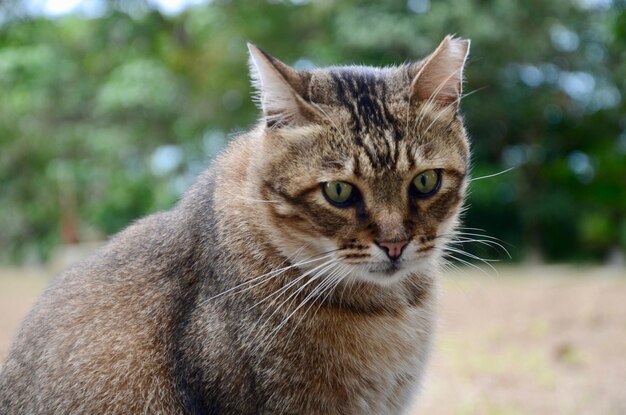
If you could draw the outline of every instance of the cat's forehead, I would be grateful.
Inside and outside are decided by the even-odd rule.
[[[328,180],[338,177],[348,178],[353,177],[365,180],[376,180],[381,179],[390,183],[398,177],[402,177],[411,172],[415,173],[430,169],[449,169],[461,173],[466,172],[469,158],[469,153],[467,143],[459,137],[439,137],[431,141],[425,142],[407,139],[396,140],[390,136],[382,137],[376,139],[369,136],[359,139],[354,139],[347,145],[334,145],[338,141],[345,141],[347,137],[332,137],[338,140],[324,140],[318,143],[318,164],[322,171],[329,173]]]
[[[365,112],[381,110],[378,108],[372,108],[375,104],[406,97],[408,97],[408,90],[411,80],[407,67],[402,66],[398,67],[379,68],[364,66],[336,66],[312,71],[309,83],[308,93],[310,101],[321,104],[344,107],[351,109],[360,109]]]
[[[463,168],[463,160],[466,150],[462,138],[448,130],[440,131],[438,120],[443,120],[438,111],[421,108],[417,115],[411,108],[409,101],[411,77],[407,67],[376,68],[359,66],[333,67],[313,72],[310,81],[308,99],[324,108],[333,129],[326,138],[318,142],[324,149],[325,156],[332,160],[340,160],[359,176],[385,176],[390,172],[410,171],[423,165],[445,165],[452,160],[455,168]],[[428,134],[423,134],[426,129]]]
[[[398,117],[394,114],[396,110],[391,103],[406,94],[408,77],[396,68],[377,68],[358,66],[349,66],[345,67],[332,67],[312,73],[309,89],[309,100],[325,108],[334,128],[339,130],[334,139],[326,142],[331,145],[343,140],[349,143],[347,154],[341,155],[350,158],[350,164],[358,171],[378,170],[396,163],[395,151],[388,143],[400,141],[403,135]]]

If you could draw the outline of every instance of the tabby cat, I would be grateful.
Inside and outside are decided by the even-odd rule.
[[[297,71],[250,44],[250,67],[264,116],[253,130],[236,137],[172,210],[144,218],[111,239],[104,248],[60,274],[49,286],[25,321],[0,372],[0,413],[5,414],[346,414],[405,414],[417,391],[431,347],[436,316],[437,278],[444,248],[456,228],[468,181],[469,145],[459,112],[463,69],[470,41],[447,36],[432,54],[420,62],[385,68],[350,66]]]

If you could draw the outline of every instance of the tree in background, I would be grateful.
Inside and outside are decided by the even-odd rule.
[[[531,257],[552,260],[604,259],[611,253],[626,250],[626,79],[626,11],[622,2],[606,0],[504,2],[472,0],[431,3],[427,0],[391,1],[257,1],[231,0],[199,5],[174,16],[163,14],[147,1],[101,1],[91,17],[78,14],[51,19],[36,14],[26,2],[0,1],[0,187],[0,257],[4,261],[44,259],[57,243],[104,238],[143,214],[170,207],[227,140],[228,134],[247,128],[258,114],[250,99],[245,42],[251,40],[297,68],[346,63],[385,65],[423,57],[448,32],[473,39],[463,110],[473,138],[475,179],[511,168],[510,172],[473,182],[466,223],[512,244],[514,258]],[[475,246],[472,252],[498,257]]]

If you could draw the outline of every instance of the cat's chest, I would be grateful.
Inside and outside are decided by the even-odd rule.
[[[433,310],[422,308],[411,308],[398,315],[357,316],[336,319],[326,328],[327,332],[318,339],[319,352],[318,357],[323,368],[318,379],[322,389],[327,388],[328,398],[340,400],[350,414],[402,414],[417,389],[429,350],[433,333]]]

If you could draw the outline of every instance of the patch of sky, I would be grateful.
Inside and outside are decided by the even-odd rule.
[[[407,8],[412,12],[418,14],[423,14],[427,12],[430,8],[430,0],[408,0],[407,3]]]
[[[501,155],[503,164],[508,168],[520,166],[528,162],[529,158],[529,149],[527,145],[512,145],[504,148]]]
[[[580,43],[578,34],[575,32],[561,25],[558,24],[551,27],[550,32],[550,38],[553,45],[558,51],[567,52],[572,52],[578,49],[579,43]]]
[[[183,160],[184,154],[182,148],[176,145],[165,145],[157,148],[153,153],[150,160],[150,166],[153,173],[158,176],[164,176],[170,174],[179,167]]]
[[[43,15],[54,18],[69,14],[80,14],[89,17],[98,17],[103,15],[106,11],[106,1],[102,0],[25,0],[27,10],[32,14],[37,15]],[[208,3],[212,0],[148,0],[148,5],[153,8],[158,10],[164,14],[171,15],[176,15],[191,7]]]
[[[590,183],[595,175],[595,170],[588,155],[586,153],[577,150],[570,153],[567,159],[569,168],[576,176],[581,183],[586,185]]]

